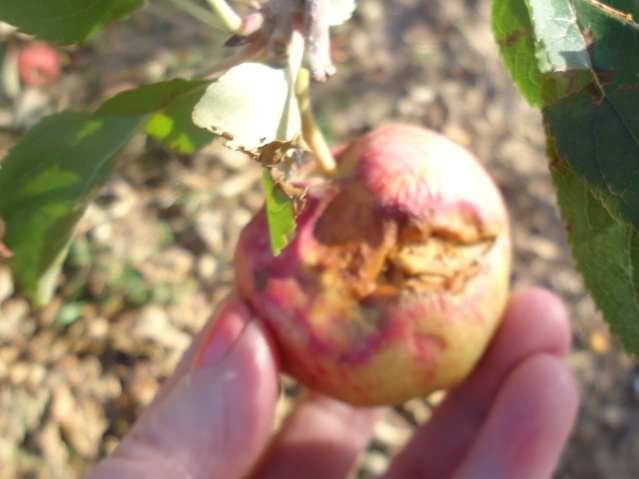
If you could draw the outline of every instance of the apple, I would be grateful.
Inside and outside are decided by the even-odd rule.
[[[277,258],[271,253],[266,212],[261,209],[241,233],[234,260],[237,291],[258,318],[267,325],[280,349],[283,370],[309,388],[357,406],[397,404],[416,396],[423,396],[440,389],[453,387],[466,377],[481,357],[499,324],[509,293],[511,246],[508,215],[500,192],[483,168],[466,150],[435,132],[409,125],[392,125],[372,131],[337,149],[338,175],[331,181],[307,181],[306,205],[297,219],[297,234]]]
[[[31,42],[21,47],[18,53],[18,69],[19,77],[23,85],[28,86],[43,86],[59,76],[60,72],[60,60],[56,49],[50,44],[43,42]]]

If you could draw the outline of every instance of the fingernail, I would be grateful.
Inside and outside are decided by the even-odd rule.
[[[193,364],[193,369],[199,369],[208,367],[220,362],[226,357],[241,334],[246,327],[250,320],[250,314],[244,306],[233,301],[229,301],[216,313],[216,317],[210,323],[196,354]]]

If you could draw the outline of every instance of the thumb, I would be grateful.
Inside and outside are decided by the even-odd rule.
[[[230,299],[221,308],[190,350],[186,354],[173,376],[166,381],[165,385],[111,457],[101,463],[86,479],[117,478],[121,479],[182,478],[241,478],[250,470],[259,457],[270,436],[279,389],[278,382],[277,361],[270,346],[268,335],[261,324],[251,319],[249,310],[235,299]]]

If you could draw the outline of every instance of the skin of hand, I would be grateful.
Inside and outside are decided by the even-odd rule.
[[[258,479],[277,478],[334,479],[352,477],[357,457],[372,437],[375,422],[384,414],[385,408],[357,409],[323,396],[307,393],[275,437],[271,432],[279,393],[277,353],[266,330],[239,301],[229,298],[195,340],[176,369],[110,458],[103,460],[85,479],[154,479],[160,477],[164,479]],[[449,392],[443,402],[434,411],[431,420],[417,429],[409,443],[393,460],[383,479],[546,479],[552,475],[573,426],[578,408],[578,389],[574,378],[564,361],[571,339],[567,310],[556,296],[542,289],[531,289],[513,294],[502,323],[483,360],[465,382]]]

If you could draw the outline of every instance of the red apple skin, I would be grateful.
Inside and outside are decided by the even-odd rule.
[[[60,60],[57,51],[52,45],[42,42],[32,42],[20,48],[18,55],[18,70],[20,79],[23,85],[28,86],[43,86],[59,76],[60,72]]]
[[[242,231],[235,257],[236,288],[256,316],[268,325],[280,349],[283,370],[311,389],[358,406],[394,404],[441,389],[455,386],[469,374],[484,352],[500,321],[509,293],[511,245],[507,212],[497,187],[473,157],[462,148],[434,132],[411,126],[393,125],[373,131],[337,150],[339,176],[334,181],[309,184],[305,207],[298,218],[297,236],[276,258],[271,254],[266,213],[262,209]]]

